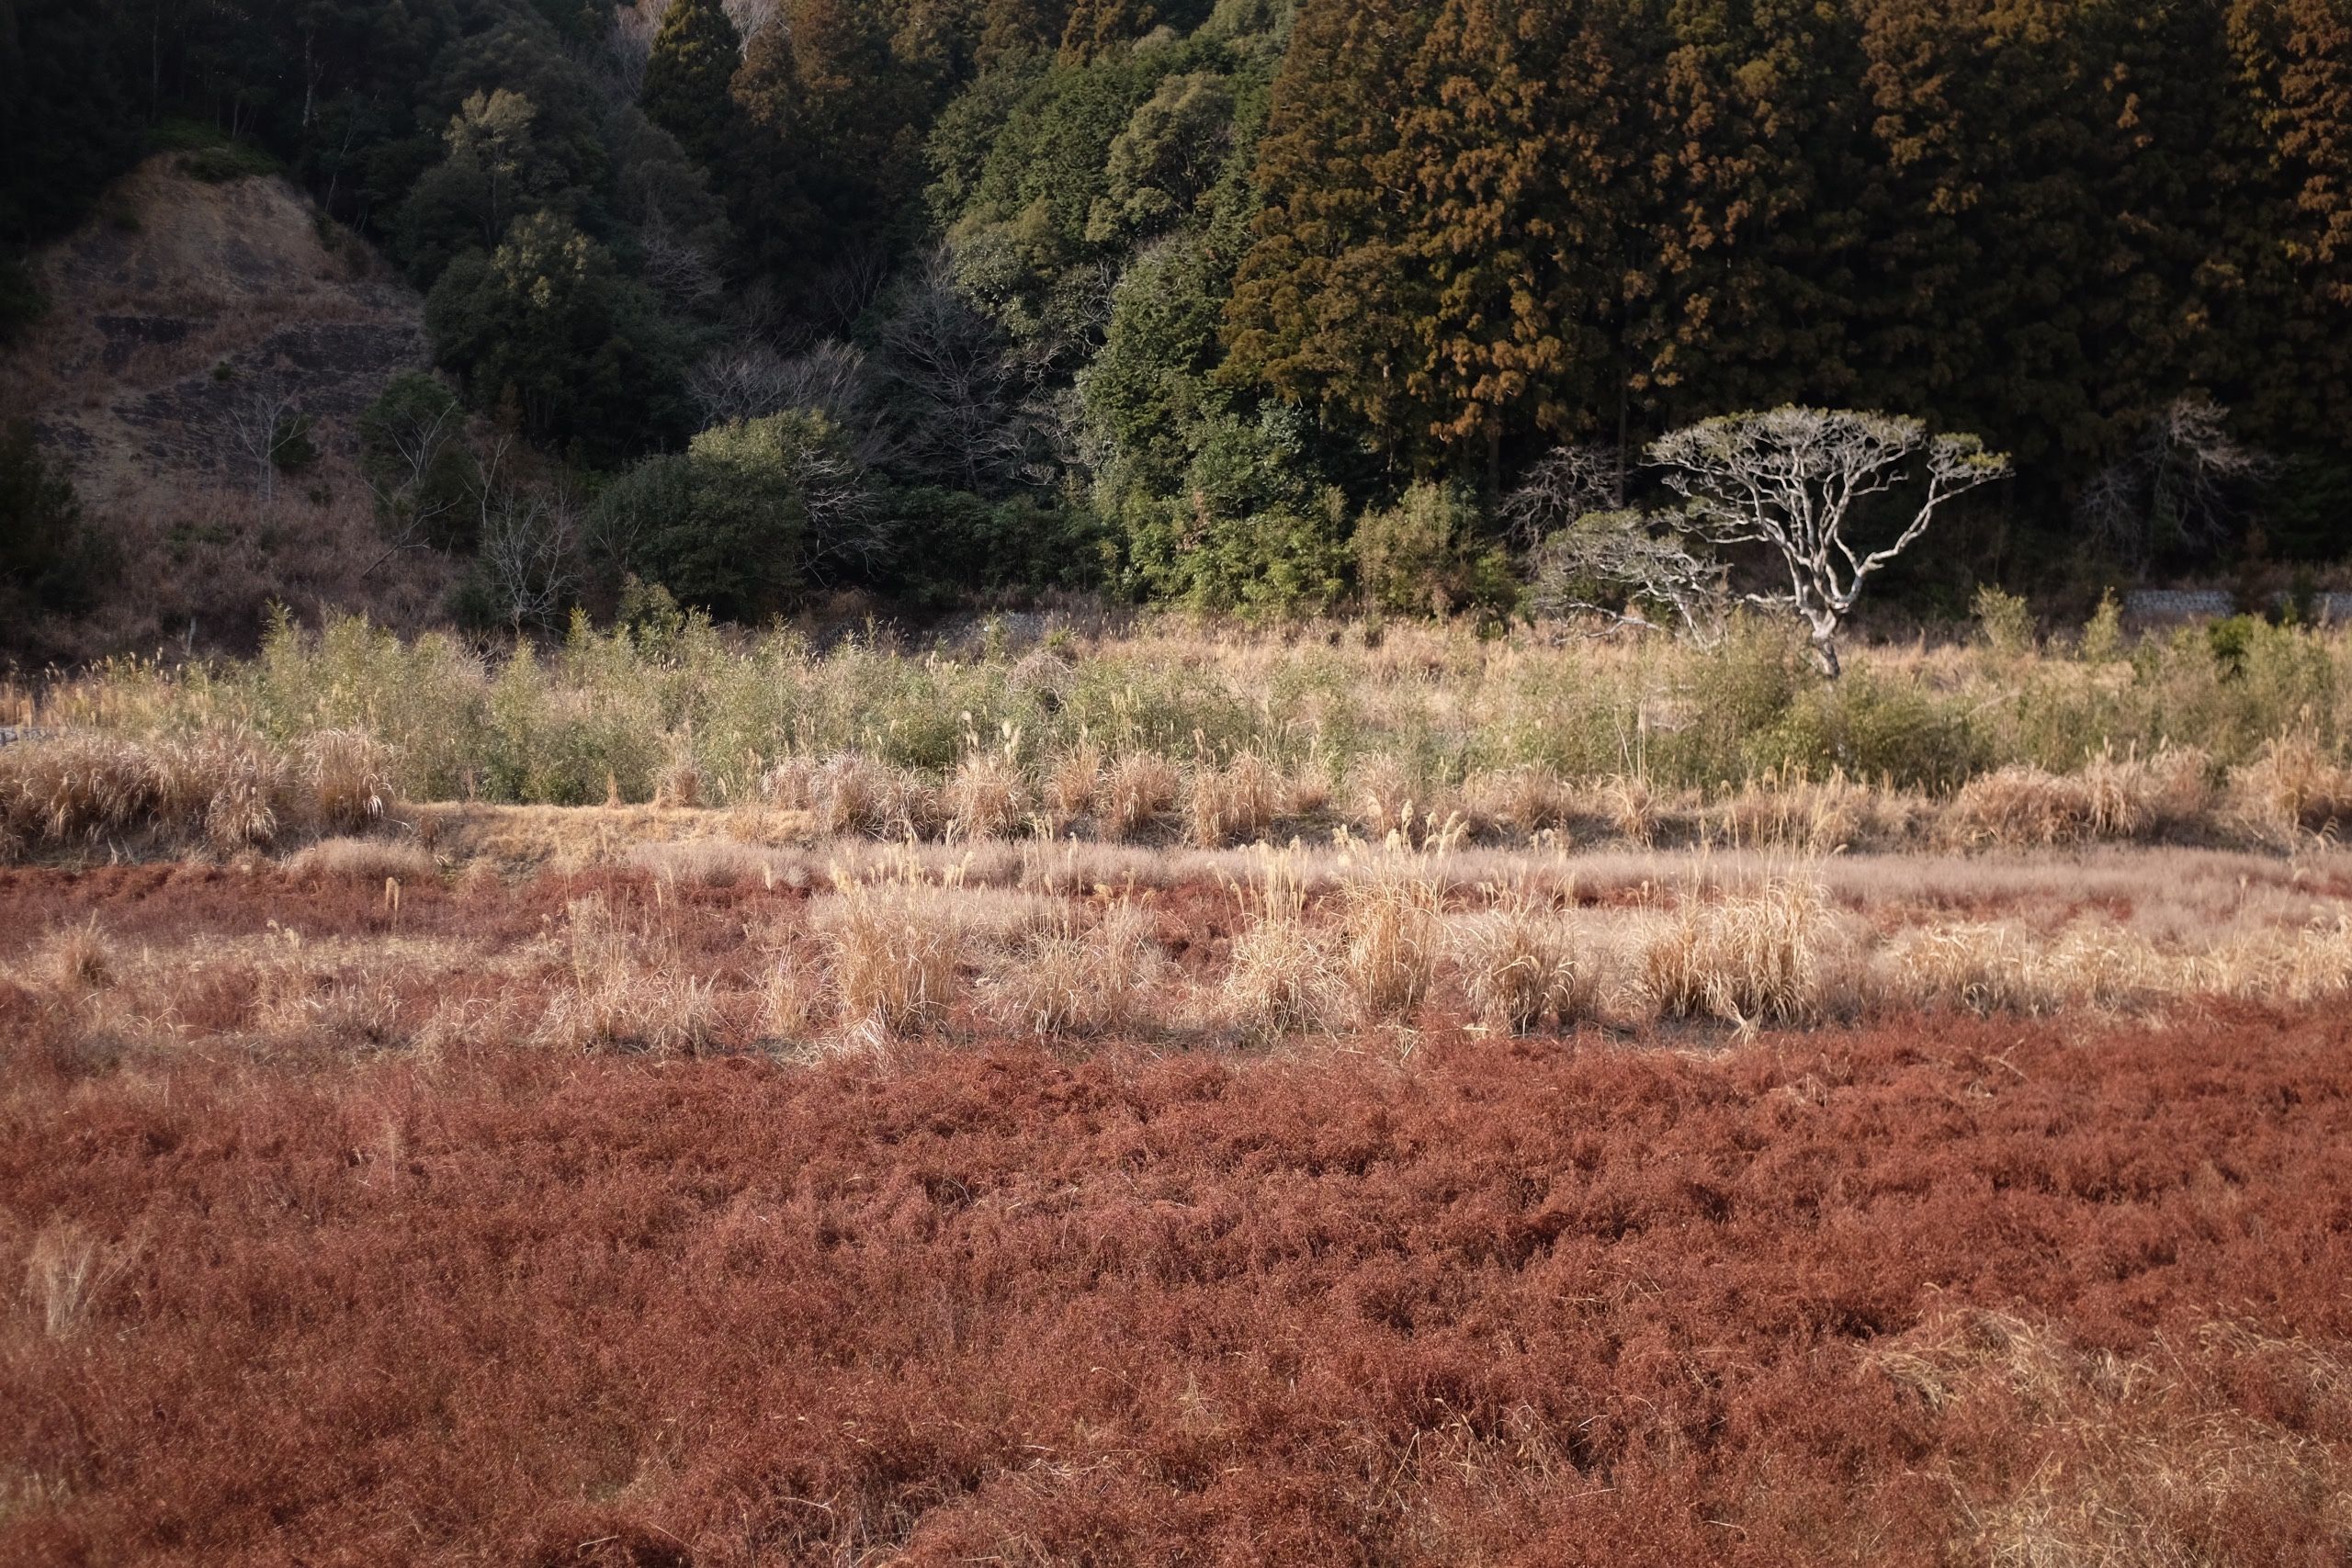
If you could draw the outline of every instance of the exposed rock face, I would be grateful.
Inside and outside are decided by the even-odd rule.
[[[266,386],[313,420],[322,446],[348,447],[351,422],[393,375],[425,362],[419,303],[361,244],[322,219],[290,185],[264,177],[209,185],[182,175],[168,156],[153,160],[120,183],[97,218],[45,256],[42,268],[52,311],[21,358],[31,361],[38,406],[30,412],[47,442],[71,456],[86,500],[104,504],[117,464],[192,466],[215,473],[240,466],[230,425],[240,404]]]
[[[356,418],[395,375],[428,365],[420,299],[363,242],[329,221],[288,181],[258,176],[215,184],[193,179],[164,154],[119,181],[87,224],[38,258],[50,311],[28,342],[0,359],[0,418],[30,420],[44,447],[65,461],[90,520],[112,537],[130,586],[86,626],[49,644],[83,654],[153,646],[167,636],[175,648],[246,643],[273,599],[307,612],[335,603],[398,622],[430,605],[447,569],[409,552],[387,563],[375,528],[373,502],[356,468]],[[266,472],[250,434],[255,409],[266,406],[303,417],[318,458],[297,473]]]

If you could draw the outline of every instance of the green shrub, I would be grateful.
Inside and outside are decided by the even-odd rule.
[[[809,411],[789,411],[760,419],[720,425],[697,435],[685,453],[648,457],[632,467],[599,498],[591,526],[597,544],[615,568],[664,587],[679,600],[726,619],[753,622],[789,608],[808,582],[808,567],[824,539],[816,525],[821,518],[843,527],[840,513],[873,504],[857,489],[838,431],[824,415]]]
[[[1345,502],[1334,489],[1311,511],[1279,507],[1239,517],[1223,518],[1188,512],[1182,502],[1138,502],[1130,505],[1128,581],[1139,598],[1190,610],[1289,618],[1327,613],[1346,597],[1349,552],[1342,532]]]
[[[1366,605],[1380,613],[1445,615],[1466,609],[1490,619],[1509,615],[1516,606],[1520,592],[1507,552],[1489,537],[1486,519],[1473,494],[1463,485],[1422,482],[1410,486],[1394,507],[1368,512],[1357,523],[1354,538],[1358,584]]]
[[[1955,789],[1991,761],[1990,750],[1977,734],[1966,707],[1922,685],[1888,680],[1865,667],[1850,671],[1838,682],[1816,683],[1803,691],[1779,725],[1758,735],[1751,757],[1758,770],[1800,767],[1817,777],[1838,768],[1857,778],[1886,782],[1897,787],[1941,792]]]
[[[2035,645],[2035,619],[2030,606],[2023,597],[2006,592],[1997,586],[1988,583],[1979,586],[1972,604],[1972,614],[1987,646],[2003,657],[2018,657],[2031,652]]]
[[[38,610],[77,612],[89,609],[116,563],[107,543],[86,525],[71,479],[41,455],[29,424],[17,423],[0,433],[0,605],[12,598],[19,601],[13,620]]]

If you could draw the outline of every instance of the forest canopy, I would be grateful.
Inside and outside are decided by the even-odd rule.
[[[38,310],[21,258],[84,217],[105,182],[189,120],[271,159],[423,291],[435,363],[476,422],[539,453],[538,467],[463,458],[473,475],[558,472],[566,565],[533,592],[550,616],[639,577],[724,615],[768,615],[815,591],[853,585],[914,602],[1070,585],[1213,609],[1507,609],[1529,551],[1527,489],[1573,468],[1590,481],[1549,513],[1552,527],[1670,499],[1642,457],[1678,428],[1786,404],[1883,411],[2009,454],[2014,474],[1958,506],[1894,585],[1931,596],[1987,575],[2216,573],[2258,559],[2336,560],[2352,540],[2352,6],[2316,0],[0,0],[0,328]]]

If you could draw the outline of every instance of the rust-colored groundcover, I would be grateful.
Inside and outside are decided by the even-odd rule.
[[[975,1041],[830,1066],[566,1055],[514,1046],[418,1057],[197,1050],[116,1064],[40,1049],[46,1027],[18,995],[0,1134],[0,1243],[25,1269],[0,1363],[0,1562],[2343,1562],[2352,1408],[2352,1024],[2204,1011],[2161,1025],[1931,1020],[1706,1046],[1433,1034],[1405,1062],[1320,1043],[1260,1057],[1108,1048],[1084,1057]]]

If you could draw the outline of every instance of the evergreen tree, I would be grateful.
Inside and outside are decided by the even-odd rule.
[[[684,344],[641,285],[619,273],[609,252],[560,215],[539,211],[516,220],[495,253],[469,252],[447,268],[426,300],[426,323],[439,363],[460,376],[475,406],[487,410],[513,409],[527,436],[554,445],[576,443],[585,457],[606,461],[677,436],[684,410],[678,389]]]
[[[648,118],[673,136],[705,169],[720,169],[736,144],[738,112],[729,88],[741,62],[741,39],[720,0],[672,0],[647,61],[640,104]]]
[[[1304,0],[1279,73],[1255,178],[1265,198],[1254,244],[1239,265],[1225,328],[1230,355],[1220,375],[1231,384],[1261,384],[1283,397],[1361,422],[1374,438],[1392,449],[1418,439],[1431,423],[1410,381],[1419,354],[1403,291],[1415,267],[1391,198],[1400,178],[1402,82],[1428,27],[1424,7],[1410,0]]]
[[[1080,65],[1129,44],[1149,32],[1159,18],[1152,0],[1075,0],[1062,34],[1059,57],[1064,64]]]

